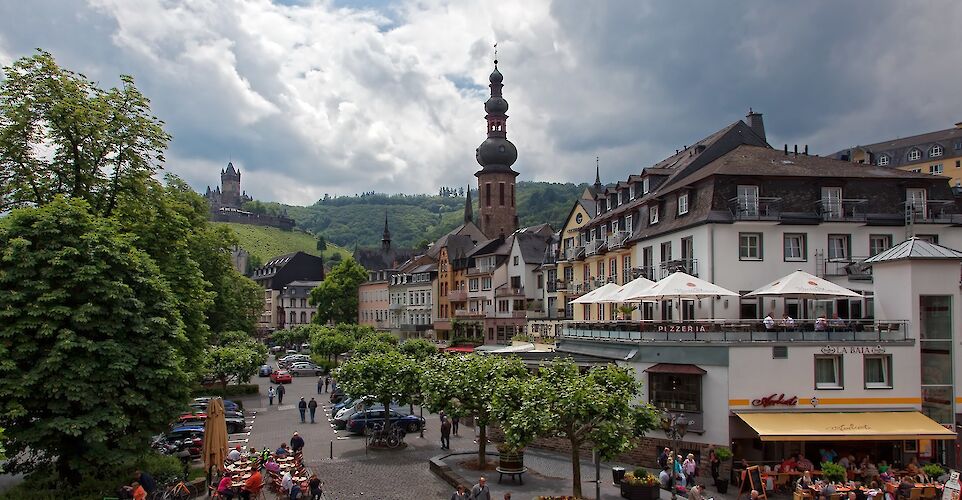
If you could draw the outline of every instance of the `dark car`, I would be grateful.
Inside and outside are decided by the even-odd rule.
[[[193,400],[190,405],[193,408],[200,408],[205,411],[211,397],[198,397]],[[223,404],[225,411],[235,411],[243,413],[240,407],[237,403],[230,400],[223,400]]]
[[[329,399],[331,403],[336,404],[340,403],[346,398],[346,394],[342,390],[338,388],[333,390],[330,394]]]
[[[271,366],[265,364],[260,367],[258,373],[259,377],[269,377],[273,370]]]
[[[228,433],[238,433],[243,432],[246,428],[246,422],[242,413],[234,411],[225,411],[225,419],[226,429]],[[191,424],[204,426],[207,417],[206,413],[195,411],[182,414],[174,425],[175,427],[187,424]]]
[[[171,448],[171,454],[187,456],[191,458],[197,458],[201,456],[203,443],[204,431],[204,427],[192,424],[176,426],[173,428],[160,439]]]
[[[376,425],[384,421],[384,410],[368,410],[356,413],[349,418],[346,425],[346,430],[353,434],[365,434]],[[390,410],[390,424],[398,426],[407,432],[417,432],[424,426],[425,420],[420,416],[404,414],[394,410]]]

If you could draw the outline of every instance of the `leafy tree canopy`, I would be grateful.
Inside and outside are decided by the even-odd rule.
[[[438,350],[436,345],[432,342],[425,339],[416,338],[418,339],[410,339],[405,341],[400,344],[399,348],[401,352],[415,359],[424,360],[437,354]]]
[[[205,362],[206,372],[221,383],[222,387],[226,388],[227,384],[233,379],[238,383],[243,383],[256,373],[257,369],[264,361],[266,357],[266,350],[262,344],[251,339],[243,342],[233,342],[227,345],[212,346],[207,350]]]
[[[492,399],[493,414],[501,424],[508,445],[518,448],[525,446],[539,436],[562,437],[570,440],[572,471],[581,471],[579,447],[589,441],[600,453],[603,459],[609,459],[630,447],[633,439],[646,430],[640,426],[653,423],[655,410],[648,406],[638,406],[634,404],[640,393],[640,386],[629,370],[610,364],[604,367],[596,367],[583,374],[569,358],[541,365],[538,376],[528,381],[509,380],[497,390]],[[581,498],[581,473],[574,473],[572,496]]]
[[[319,286],[313,289],[310,294],[310,303],[318,308],[313,322],[320,324],[332,323],[356,323],[358,314],[358,288],[367,278],[367,271],[351,257],[342,261],[331,269]]]
[[[0,426],[5,427],[11,460],[7,465],[15,470],[30,471],[54,461],[60,478],[74,484],[100,467],[126,460],[141,453],[150,435],[165,428],[189,395],[180,348],[186,341],[175,298],[156,264],[112,221],[92,215],[88,201],[58,197],[42,207],[13,210],[0,226],[0,383]]]
[[[383,404],[385,408],[389,408],[392,402],[402,405],[415,402],[421,390],[421,368],[417,361],[395,350],[384,352],[374,352],[366,355],[354,356],[340,367],[335,374],[338,384],[347,394],[370,395]]]
[[[442,411],[453,416],[462,416],[473,415],[481,427],[479,440],[478,463],[486,463],[486,428],[492,417],[491,401],[501,385],[513,381],[522,386],[528,378],[528,372],[524,364],[516,357],[486,356],[471,354],[465,356],[455,355],[437,356],[429,359],[425,366],[422,382],[425,405],[433,411]]]

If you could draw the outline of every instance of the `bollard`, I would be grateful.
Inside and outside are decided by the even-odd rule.
[[[330,441],[330,459],[333,459],[333,441],[334,440]]]

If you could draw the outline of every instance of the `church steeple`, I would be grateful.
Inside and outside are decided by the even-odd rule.
[[[384,227],[382,237],[382,250],[386,252],[386,251],[390,250],[391,244],[391,236],[388,225],[388,218],[387,211],[385,211]]]
[[[464,223],[468,223],[473,222],[473,212],[472,201],[470,192],[471,188],[470,184],[468,184],[466,192],[466,197],[464,211]]]
[[[508,104],[502,95],[503,77],[497,66],[498,60],[494,59],[494,69],[489,77],[490,97],[484,104],[487,127],[487,137],[476,150],[476,160],[483,168],[474,174],[478,178],[479,198],[479,225],[485,236],[492,239],[513,233],[518,227],[515,204],[515,179],[520,174],[511,168],[518,158],[517,147],[506,138],[506,127]]]
[[[596,178],[593,187],[596,193],[600,193],[603,186],[600,179],[600,172],[599,157],[596,157]]]

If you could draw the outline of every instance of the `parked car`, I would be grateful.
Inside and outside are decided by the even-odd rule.
[[[334,404],[337,404],[344,400],[346,397],[345,393],[340,388],[335,388],[330,394],[329,401]]]
[[[275,354],[279,353],[284,350],[284,347],[280,345],[276,345],[269,348],[270,352]]]
[[[204,429],[203,425],[187,424],[186,425],[176,426],[167,433],[162,436],[162,441],[173,448],[171,454],[182,455],[189,455],[190,458],[199,458],[202,450],[204,434]]]
[[[287,356],[278,360],[278,365],[282,368],[288,368],[295,363],[304,362],[311,362],[310,357],[305,355],[295,355],[293,356]]]
[[[310,376],[318,376],[324,373],[324,368],[323,368],[312,363],[302,362],[304,363],[295,363],[288,369],[292,375],[297,376],[307,375]]]
[[[194,399],[190,405],[193,408],[199,408],[204,411],[206,411],[207,406],[211,397],[199,397]],[[225,411],[237,411],[243,413],[240,407],[237,403],[230,400],[223,400],[223,403]]]
[[[276,370],[271,373],[270,378],[271,382],[279,384],[288,383],[292,383],[292,377],[290,373],[286,370]]]
[[[384,409],[376,410],[372,409],[356,413],[349,418],[346,425],[346,430],[353,434],[366,434],[369,430],[373,429],[376,424],[384,421]],[[394,410],[390,410],[389,420],[391,425],[396,425],[408,432],[417,432],[423,427],[425,422],[424,418],[414,415],[404,414]]]
[[[347,423],[353,415],[366,410],[375,410],[373,411],[383,410],[383,405],[379,403],[359,401],[349,406],[342,407],[332,419],[332,423],[335,429],[342,430],[346,428]],[[397,411],[400,407],[392,403],[391,408],[392,411]]]
[[[225,410],[225,418],[226,428],[228,433],[238,433],[243,432],[246,428],[246,424],[244,416],[241,412]],[[191,424],[204,426],[207,416],[206,412],[196,411],[181,414],[174,425],[176,427]]]

